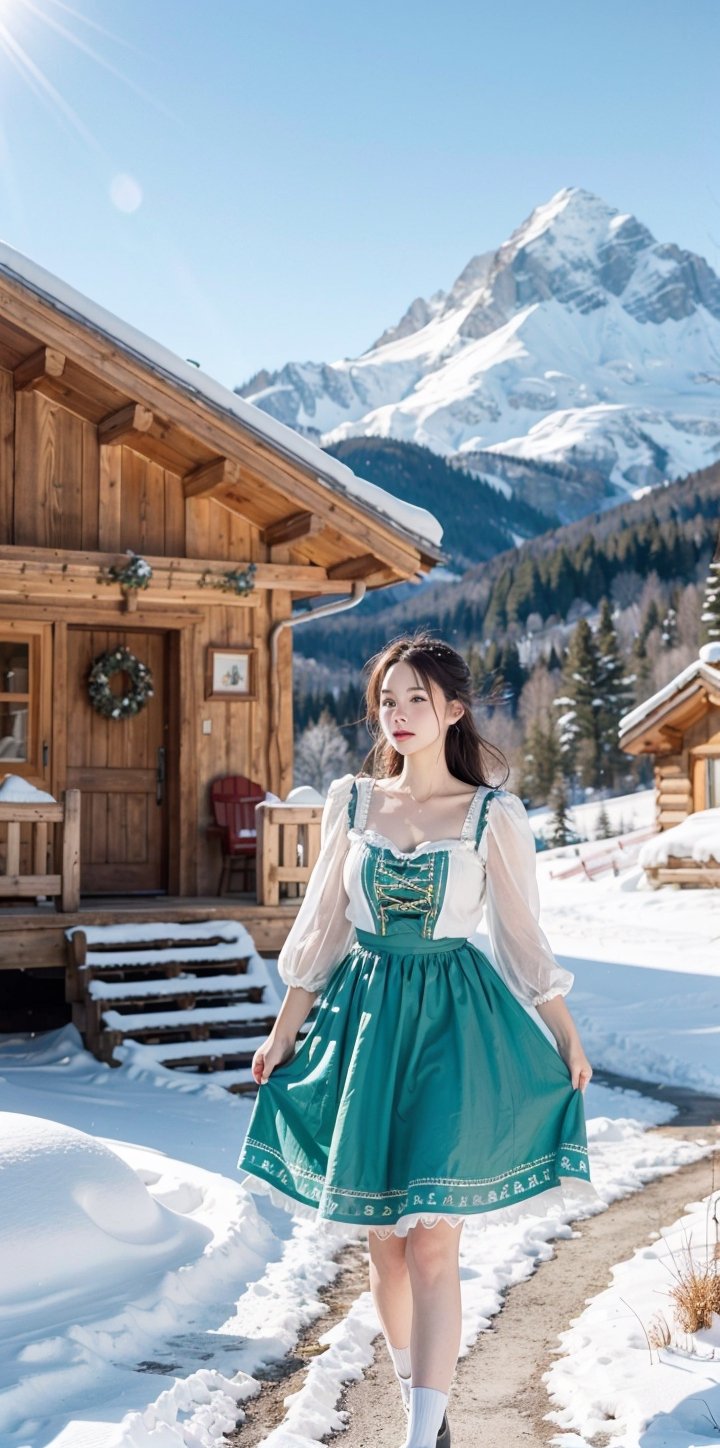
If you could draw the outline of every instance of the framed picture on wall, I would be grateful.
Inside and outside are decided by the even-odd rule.
[[[255,670],[256,664],[256,649],[252,647],[218,647],[210,646],[207,650],[205,693],[205,698],[234,698],[254,699],[256,695]]]

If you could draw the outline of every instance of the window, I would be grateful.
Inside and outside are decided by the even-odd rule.
[[[720,807],[720,757],[708,757],[706,761],[706,808]]]
[[[28,732],[30,705],[30,640],[16,639],[0,639],[0,760],[5,764],[28,761]]]
[[[29,620],[17,626],[0,621],[0,779],[6,774],[16,774],[43,788],[49,788],[51,727],[52,723],[51,662],[51,625]]]

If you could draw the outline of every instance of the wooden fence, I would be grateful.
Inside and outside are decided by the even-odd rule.
[[[0,831],[4,837],[4,860],[0,844],[0,898],[51,896],[60,897],[60,908],[65,912],[78,910],[80,893],[80,790],[69,789],[63,793],[63,803],[40,803],[0,802]]]
[[[612,838],[601,844],[597,841],[597,847],[582,855],[578,846],[575,851],[575,858],[572,864],[550,869],[549,874],[551,879],[561,880],[579,876],[592,879],[610,870],[615,876],[623,869],[635,864],[641,843],[657,834],[657,829],[653,826],[632,831],[625,835]]]

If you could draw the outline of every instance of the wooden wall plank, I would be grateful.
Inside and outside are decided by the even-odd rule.
[[[147,501],[145,535],[145,549],[151,554],[161,553],[165,556],[168,552],[167,545],[165,511],[166,487],[166,471],[158,462],[149,461],[145,462],[145,490]]]
[[[178,476],[166,470],[164,476],[165,526],[165,555],[172,557],[182,556],[185,552],[185,503],[181,480]]]
[[[67,754],[68,661],[67,656],[67,624],[63,619],[53,625],[52,701],[51,790],[56,799],[60,799],[66,786]]]
[[[182,629],[179,646],[179,710],[177,720],[179,735],[178,782],[178,823],[180,843],[179,891],[183,895],[194,895],[198,893],[199,827],[197,809],[197,793],[201,783],[198,776],[197,744],[199,716],[199,681],[201,674],[197,661],[205,658],[199,627]]]
[[[52,403],[47,422],[54,435],[54,465],[50,482],[48,504],[48,523],[52,546],[71,548],[81,544],[82,534],[84,452],[83,447],[83,422],[81,418]]]
[[[12,373],[3,369],[0,373],[0,541],[9,544],[14,543],[14,505],[15,471],[14,467],[15,429],[15,396]]]
[[[100,549],[100,515],[99,500],[100,454],[96,427],[84,418],[81,422],[82,436],[82,457],[81,480],[82,504],[81,547],[93,550]]]
[[[210,533],[209,517],[210,503],[202,498],[185,500],[185,519],[186,557],[209,558],[208,545]]]
[[[52,508],[51,501],[52,486],[55,469],[55,431],[52,404],[38,392],[20,392],[16,395],[15,522],[15,543],[48,547],[53,546],[51,523]]]
[[[98,549],[112,551],[120,551],[122,493],[122,447],[118,445],[102,445],[99,449],[98,480]]]
[[[140,553],[144,552],[144,522],[143,471],[141,457],[131,449],[122,447],[121,514],[119,536],[119,551],[131,548]]]

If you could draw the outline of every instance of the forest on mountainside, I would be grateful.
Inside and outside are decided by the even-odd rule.
[[[547,532],[470,569],[457,581],[428,582],[380,608],[382,595],[375,595],[372,612],[363,616],[362,607],[296,629],[294,642],[300,666],[295,670],[296,776],[323,782],[345,768],[359,768],[372,742],[363,720],[363,664],[390,639],[427,625],[468,658],[477,702],[475,712],[481,734],[502,751],[511,769],[508,784],[532,806],[563,796],[571,803],[596,792],[598,798],[652,783],[651,760],[627,756],[617,745],[617,726],[623,715],[663,686],[697,657],[700,644],[720,635],[716,558],[720,561],[720,463],[607,511]]]

